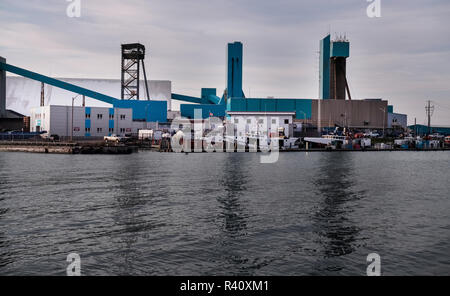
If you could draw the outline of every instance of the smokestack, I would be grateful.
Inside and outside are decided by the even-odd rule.
[[[2,118],[6,117],[6,71],[2,70],[0,70],[0,118]],[[2,57],[0,57],[0,62],[2,63],[6,63],[6,59]]]

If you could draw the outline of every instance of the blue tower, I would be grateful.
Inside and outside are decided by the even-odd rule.
[[[349,56],[350,45],[345,36],[337,38],[336,40],[331,41],[329,34],[325,38],[320,41],[320,70],[319,79],[320,83],[319,96],[320,99],[326,99],[345,100],[346,96],[345,91],[347,90],[348,97],[351,98],[346,77],[346,60]]]
[[[319,99],[330,99],[330,47],[331,39],[329,34],[325,38],[320,41],[320,67],[319,82],[320,86],[319,93]]]
[[[244,94],[242,89],[243,65],[243,46],[241,42],[228,43],[228,59],[227,82],[227,98],[243,98]]]

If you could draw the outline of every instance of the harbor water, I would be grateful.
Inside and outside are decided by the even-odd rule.
[[[380,254],[382,275],[450,275],[450,152],[348,152],[282,153],[275,164],[260,164],[260,153],[211,153],[187,154],[144,152],[128,155],[69,155],[10,153],[0,153],[0,275],[66,275],[68,253],[77,253],[81,257],[81,275],[366,275],[368,253]]]

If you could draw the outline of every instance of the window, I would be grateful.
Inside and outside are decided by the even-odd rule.
[[[89,128],[85,128],[85,132],[88,133],[90,133],[91,129]]]
[[[239,123],[239,119],[235,118],[234,121],[235,124],[238,124]]]
[[[101,133],[102,132],[102,128],[97,128],[97,133]]]
[[[114,119],[114,114],[109,114],[109,118],[110,120]]]
[[[120,133],[125,133],[125,128],[120,128]]]
[[[103,118],[103,114],[97,114],[97,119],[102,119]]]
[[[91,115],[90,117],[90,114],[86,113],[85,116],[86,119],[90,119]]]
[[[247,119],[247,124],[251,124],[251,119]]]
[[[109,128],[109,133],[113,133],[114,131],[114,129],[113,128]]]
[[[289,119],[285,119],[284,122],[285,124],[289,124]]]
[[[263,119],[259,119],[258,122],[259,124],[263,124],[264,122],[264,120]]]
[[[120,120],[125,120],[126,116],[127,115],[121,114],[120,116]]]
[[[277,120],[276,119],[272,119],[272,124],[276,124],[277,122]]]

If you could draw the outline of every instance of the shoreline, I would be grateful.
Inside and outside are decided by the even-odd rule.
[[[159,146],[148,147],[141,147],[137,145],[109,145],[104,143],[94,142],[90,143],[50,142],[0,142],[0,152],[14,152],[37,153],[46,154],[44,153],[61,154],[129,154],[141,151],[149,151],[163,153],[178,153],[173,151],[163,150]],[[429,149],[360,149],[356,150],[348,149],[327,149],[321,148],[301,149],[279,150],[280,153],[307,152],[439,152],[450,151],[450,147],[445,148]],[[198,151],[178,152],[187,154],[194,153],[263,153],[260,151],[247,151],[223,151],[215,152]]]
[[[54,142],[0,142],[0,152],[15,152],[36,153],[47,154],[45,153],[60,154],[130,154],[137,151],[137,147],[121,145],[109,145],[94,143],[84,143]]]

